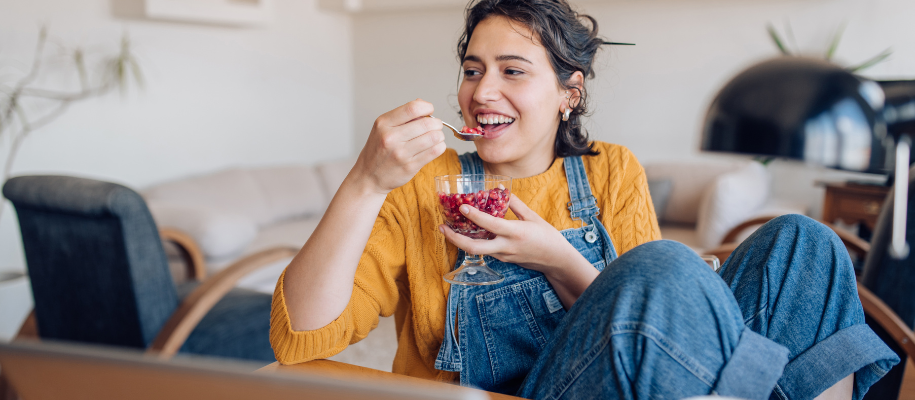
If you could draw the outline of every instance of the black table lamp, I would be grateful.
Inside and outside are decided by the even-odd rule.
[[[879,84],[852,74],[833,64],[820,60],[798,57],[781,57],[762,62],[742,72],[725,85],[711,105],[705,120],[702,142],[702,150],[794,159],[848,171],[892,172],[891,162],[895,159],[895,199],[893,241],[890,252],[896,258],[907,258],[908,250],[905,240],[905,229],[910,141],[906,133],[915,133],[915,91],[910,87],[898,87],[885,93]],[[885,149],[895,148],[895,154],[885,154]]]

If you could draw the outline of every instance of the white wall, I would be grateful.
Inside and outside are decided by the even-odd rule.
[[[587,125],[593,139],[623,144],[631,149],[643,162],[699,157],[700,130],[704,114],[716,91],[740,70],[777,53],[764,28],[770,21],[784,33],[784,21],[790,21],[798,45],[806,52],[817,54],[824,52],[833,33],[844,20],[848,25],[836,55],[839,62],[859,63],[891,46],[894,50],[893,57],[864,74],[876,78],[915,78],[915,4],[909,0],[802,0],[756,1],[692,0],[594,1],[582,2],[579,8],[598,19],[601,34],[610,40],[637,43],[635,47],[616,46],[604,49],[597,66],[597,78],[589,84],[594,114]],[[364,143],[373,120],[383,112],[419,96],[437,105],[437,116],[460,124],[455,113],[458,71],[455,46],[462,27],[462,10],[454,8],[415,12],[363,13],[354,18],[356,144]],[[777,161],[770,165],[775,176],[775,192],[779,197],[807,202],[814,217],[820,214],[822,191],[812,185],[814,179],[845,179],[851,175]],[[473,148],[455,140],[449,143],[467,149]]]
[[[128,32],[145,73],[146,90],[123,97],[115,94],[77,104],[58,120],[33,134],[22,148],[12,174],[57,173],[86,176],[124,183],[135,188],[183,176],[211,171],[234,165],[264,165],[290,163],[309,163],[350,155],[353,149],[353,79],[351,17],[319,10],[314,0],[275,0],[275,20],[266,26],[246,28],[152,21],[128,18],[137,2],[129,0],[0,0],[0,83],[10,83],[29,63],[40,24],[48,25],[53,40],[71,46],[81,46],[98,54],[116,50],[122,31]],[[8,203],[0,220],[0,270],[22,270],[24,263],[14,215]],[[8,140],[1,140],[0,161],[5,161]]]

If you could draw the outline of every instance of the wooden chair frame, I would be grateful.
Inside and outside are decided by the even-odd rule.
[[[276,247],[260,251],[242,258],[208,279],[203,280],[205,273],[205,266],[203,254],[196,242],[186,233],[173,229],[163,229],[159,231],[163,240],[175,243],[180,249],[187,265],[188,278],[203,281],[198,287],[184,298],[172,315],[166,322],[149,347],[146,352],[161,359],[168,359],[174,356],[200,321],[236,284],[238,280],[246,275],[281,259],[295,256],[299,249],[291,247]],[[38,330],[34,309],[32,310],[21,326],[19,331],[13,340],[24,339],[39,339]],[[0,400],[14,400],[18,397],[0,372]]]

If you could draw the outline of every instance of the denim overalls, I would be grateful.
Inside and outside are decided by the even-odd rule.
[[[435,363],[435,369],[460,372],[460,384],[503,393],[514,393],[522,383],[557,326],[566,313],[553,288],[542,273],[484,255],[487,265],[505,277],[504,281],[496,285],[480,286],[452,285],[447,301],[446,322],[444,339]],[[581,157],[568,157],[563,160],[571,201],[568,206],[572,219],[581,221],[582,227],[561,231],[562,235],[599,271],[616,258],[617,254],[607,231],[598,218],[600,212],[590,187]],[[459,157],[463,174],[484,174],[483,164],[477,152],[463,154]],[[464,258],[463,249],[459,251],[456,269]],[[456,318],[458,327],[455,331]]]

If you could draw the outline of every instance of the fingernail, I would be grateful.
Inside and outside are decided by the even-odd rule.
[[[467,205],[463,205],[460,207],[460,211],[464,214],[468,214],[470,211],[470,207]]]
[[[439,226],[439,229],[440,233],[444,234],[444,228],[441,226]]]

